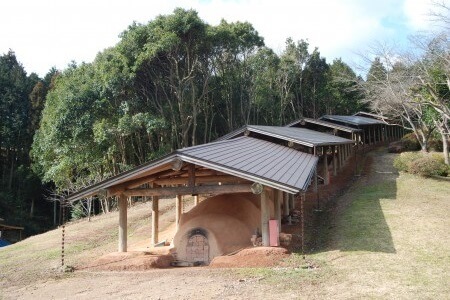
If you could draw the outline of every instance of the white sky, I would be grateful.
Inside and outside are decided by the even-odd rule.
[[[116,44],[119,40],[118,35],[134,21],[145,24],[159,14],[170,14],[176,7],[191,8],[196,10],[201,18],[211,25],[217,25],[222,18],[228,21],[249,21],[264,39],[267,46],[279,53],[283,50],[286,38],[292,37],[294,41],[307,38],[311,47],[318,47],[322,55],[330,62],[335,58],[340,57],[346,62],[351,65],[357,60],[357,56],[367,45],[376,41],[394,42],[404,44],[408,36],[419,30],[426,30],[429,25],[428,14],[432,7],[429,0],[268,0],[112,0],[3,0],[0,5],[0,55],[12,49],[28,73],[34,72],[43,77],[52,66],[63,70],[71,61],[82,62],[91,62],[99,51]],[[450,0],[442,0],[448,4]]]

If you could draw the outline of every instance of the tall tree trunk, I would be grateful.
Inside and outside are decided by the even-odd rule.
[[[34,214],[35,202],[34,196],[31,200],[30,214],[30,218],[33,218]]]
[[[441,132],[441,136],[443,141],[443,150],[444,160],[446,165],[450,165],[449,161],[449,157],[448,140],[447,135],[445,133]]]
[[[8,185],[9,190],[13,189],[12,188],[13,179],[15,163],[16,153],[16,151],[12,151],[11,160],[10,172],[9,176]]]

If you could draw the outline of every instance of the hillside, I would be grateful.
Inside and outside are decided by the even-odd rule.
[[[307,298],[314,299],[330,298],[339,299],[357,298],[438,299],[449,299],[450,265],[449,222],[450,204],[450,181],[420,178],[406,174],[397,174],[392,167],[392,161],[396,154],[387,154],[383,148],[370,153],[365,171],[343,195],[333,201],[334,205],[324,212],[320,226],[317,247],[303,260],[299,254],[293,254],[283,262],[282,266],[269,268],[217,269],[205,267],[200,268],[158,269],[141,272],[101,272],[81,269],[71,273],[60,274],[59,270],[61,230],[54,230],[28,239],[0,250],[0,299],[65,298],[89,299],[103,297],[126,299],[272,299],[282,297],[289,299]],[[114,252],[117,246],[117,214],[111,214],[94,217],[90,222],[84,220],[67,225],[66,260],[67,265],[80,267],[104,254]],[[150,202],[131,207],[129,211],[129,242],[131,246],[139,244],[150,236]],[[170,231],[174,216],[172,212],[173,200],[161,201],[163,212],[160,221],[160,229]]]

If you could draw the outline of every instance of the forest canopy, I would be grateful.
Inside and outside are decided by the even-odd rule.
[[[132,24],[122,33],[118,44],[98,54],[94,62],[71,66],[57,76],[54,88],[48,92],[40,126],[36,132],[31,151],[35,170],[47,182],[54,182],[59,189],[73,189],[111,176],[164,154],[174,149],[208,142],[245,124],[262,124],[281,125],[301,117],[317,117],[323,114],[347,114],[360,109],[361,95],[352,88],[360,78],[340,59],[329,65],[316,48],[310,53],[308,42],[287,39],[285,50],[279,55],[264,46],[264,40],[250,23],[242,22],[230,23],[224,20],[217,26],[207,25],[194,10],[176,9],[172,14],[159,16],[146,24]],[[343,73],[354,79],[354,83],[334,80]]]
[[[177,8],[172,14],[159,16],[145,24],[133,23],[122,33],[117,44],[98,53],[94,61],[89,63],[72,63],[64,70],[51,69],[43,79],[34,74],[27,75],[12,50],[0,57],[0,177],[0,215],[19,225],[30,224],[35,232],[49,225],[52,205],[42,197],[51,190],[58,194],[68,193],[117,174],[176,149],[209,142],[246,124],[265,125],[283,125],[303,117],[317,118],[325,114],[352,114],[361,110],[373,110],[399,122],[414,132],[426,151],[428,138],[438,133],[443,143],[449,135],[450,94],[448,32],[415,40],[422,47],[417,56],[376,50],[368,59],[367,79],[360,77],[340,58],[328,63],[317,48],[312,48],[306,39],[295,41],[287,36],[284,49],[278,54],[264,45],[264,39],[250,23],[222,21],[215,27],[200,19],[196,11]]]

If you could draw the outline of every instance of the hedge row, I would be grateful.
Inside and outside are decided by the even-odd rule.
[[[447,176],[450,172],[450,168],[444,162],[444,158],[442,157],[442,153],[426,153],[418,151],[420,152],[404,152],[394,159],[394,166],[397,170],[419,175],[424,177],[437,176]]]

